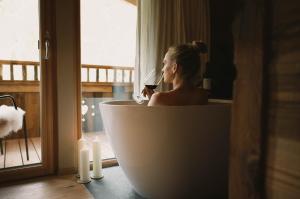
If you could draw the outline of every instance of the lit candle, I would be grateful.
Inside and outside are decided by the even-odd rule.
[[[82,183],[86,183],[90,182],[90,173],[89,156],[89,150],[86,145],[80,151],[80,178],[79,182]]]
[[[101,149],[101,143],[97,136],[95,140],[93,140],[93,174],[92,178],[95,179],[99,179],[103,177],[102,170],[102,166]]]
[[[80,169],[81,171],[80,166],[80,152],[83,147],[87,145],[87,140],[82,136],[78,141],[78,175],[79,173],[78,177],[80,177],[81,173],[80,175]]]

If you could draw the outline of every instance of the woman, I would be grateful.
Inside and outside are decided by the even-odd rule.
[[[173,106],[180,105],[178,106],[189,105],[197,105],[206,104],[208,100],[208,92],[201,88],[198,88],[195,84],[195,79],[197,75],[200,68],[200,53],[207,53],[207,47],[205,43],[201,42],[194,42],[191,44],[184,44],[172,47],[169,48],[164,58],[163,62],[164,66],[162,70],[165,83],[171,83],[173,87],[172,91],[164,92],[156,92],[146,87],[143,89],[142,94],[150,99],[148,105],[149,106],[166,105]]]

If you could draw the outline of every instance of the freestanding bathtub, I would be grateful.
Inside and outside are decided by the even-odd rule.
[[[227,198],[228,176],[228,141],[230,125],[230,111],[231,107],[230,102],[211,102],[207,105],[193,106],[165,106],[149,107],[145,105],[139,105],[132,101],[112,101],[108,102],[100,103],[100,109],[103,120],[105,130],[110,140],[120,166],[123,170],[135,190],[144,197],[149,198]]]

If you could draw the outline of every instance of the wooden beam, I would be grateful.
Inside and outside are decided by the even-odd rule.
[[[82,92],[107,92],[111,93],[112,91],[112,86],[103,86],[92,85],[88,86],[82,87]]]
[[[0,88],[0,93],[26,93],[31,92],[29,93],[36,92],[40,92],[40,82],[36,82],[12,81],[9,82],[1,81]]]

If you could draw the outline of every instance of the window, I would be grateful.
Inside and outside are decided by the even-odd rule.
[[[131,99],[133,88],[133,74],[135,58],[136,34],[136,25],[137,11],[136,6],[129,1],[121,0],[81,0],[81,62],[82,92],[82,135],[91,142],[97,135],[100,139],[102,144],[102,159],[109,159],[115,157],[105,134],[98,104],[104,100],[120,99],[124,100]]]

